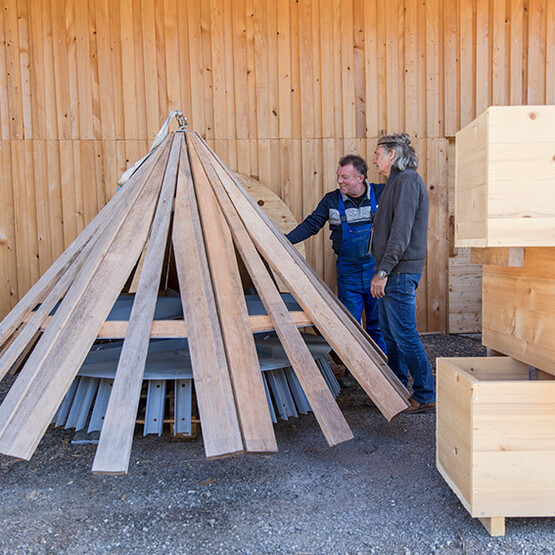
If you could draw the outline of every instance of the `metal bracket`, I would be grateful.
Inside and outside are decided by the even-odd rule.
[[[175,115],[177,122],[179,127],[177,131],[186,131],[187,126],[189,125],[187,119],[183,114],[182,112],[177,112]]]

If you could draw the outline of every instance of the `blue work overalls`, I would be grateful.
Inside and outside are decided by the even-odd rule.
[[[366,317],[365,328],[367,332],[381,349],[386,353],[386,346],[378,324],[378,318],[377,299],[372,296],[370,290],[370,284],[375,271],[375,264],[373,259],[367,251],[372,226],[371,222],[359,225],[348,225],[342,194],[338,190],[339,200],[339,212],[342,229],[342,244],[337,260],[337,273],[338,297],[355,319],[360,323],[363,309]],[[367,185],[370,189],[371,209],[372,214],[376,213],[377,205],[375,193],[372,185]]]

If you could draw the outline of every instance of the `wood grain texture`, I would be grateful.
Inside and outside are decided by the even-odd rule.
[[[150,341],[151,328],[157,301],[165,249],[167,241],[177,177],[177,170],[182,142],[182,134],[175,134],[172,138],[172,143],[149,236],[148,245],[145,250],[144,262],[141,272],[127,330],[118,363],[93,465],[93,472],[98,473],[120,474],[127,472],[148,349]]]
[[[555,257],[553,248],[524,248],[524,263],[522,267],[484,266],[483,277],[483,343],[487,346],[555,375],[555,350],[552,338],[555,331]]]
[[[339,156],[355,150],[364,141],[368,157],[374,148],[367,143],[384,132],[406,131],[419,138],[438,140],[451,137],[489,105],[555,103],[555,2],[551,0],[479,0],[475,2],[395,0],[386,5],[380,0],[255,1],[97,0],[44,0],[30,1],[0,0],[0,28],[5,39],[0,46],[0,138],[4,152],[11,151],[6,183],[13,185],[0,229],[0,237],[10,237],[10,248],[0,249],[0,268],[9,267],[10,283],[0,290],[0,316],[22,297],[38,276],[112,196],[120,171],[146,153],[136,147],[151,140],[170,109],[183,109],[193,129],[209,140],[218,140],[215,149],[230,168],[261,180],[287,202],[297,220],[314,210],[314,199],[331,186],[321,180]],[[328,240],[322,237],[310,243],[308,260],[332,288],[336,284]],[[441,291],[448,265],[445,252],[430,265],[421,292],[423,305],[431,303],[426,291]],[[328,138],[341,145],[333,161],[320,155]],[[53,140],[47,147],[19,147],[12,142]],[[440,250],[436,239],[429,240],[429,253]],[[434,158],[420,159],[423,174]],[[447,293],[444,289],[442,305],[447,307]],[[440,219],[447,220],[449,214],[439,211]],[[446,180],[437,186],[447,191]]]
[[[277,447],[256,348],[250,325],[246,302],[230,230],[219,207],[204,168],[208,162],[199,158],[190,141],[191,134],[187,132],[187,144],[206,247],[210,269],[227,358],[245,450],[249,453],[277,452]]]
[[[555,446],[555,404],[553,400],[555,382],[552,376],[541,373],[536,380],[529,380],[528,365],[508,357],[483,357],[479,358],[438,359],[438,424],[437,428],[438,448],[438,468],[473,517],[497,520],[501,517],[552,516],[554,507],[555,472],[552,463]]]
[[[187,337],[187,327],[185,321],[181,320],[153,320],[151,330],[151,338],[183,338]],[[109,320],[104,323],[101,328],[98,335],[99,338],[112,339],[125,338],[128,326],[128,321]],[[250,329],[254,333],[274,330],[273,325],[268,315],[250,315],[249,319]],[[310,319],[303,311],[291,311],[290,314],[295,325],[300,328],[309,327],[312,323]],[[48,317],[44,319],[41,329],[45,330],[53,317]]]
[[[180,160],[172,238],[185,321],[187,325],[191,360],[198,406],[201,420],[205,452],[208,459],[240,453],[244,450],[239,422],[214,295],[198,210],[193,187],[193,181],[187,151],[182,150]]]

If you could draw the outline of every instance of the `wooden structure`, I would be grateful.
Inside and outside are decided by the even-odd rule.
[[[418,291],[418,326],[421,331],[479,331],[480,267],[469,265],[469,251],[453,248],[449,224],[454,208],[454,135],[490,105],[555,104],[555,7],[553,1],[445,0],[345,0],[41,0],[0,1],[0,201],[0,318],[6,314],[114,194],[116,180],[130,163],[142,156],[168,112],[179,108],[230,169],[255,177],[281,197],[300,221],[335,184],[336,159],[350,151],[371,157],[378,135],[403,130],[415,137],[421,172],[430,192],[431,212],[427,268]],[[327,237],[323,233],[307,242],[308,262],[332,288],[335,284],[334,257]],[[372,167],[369,178],[377,179]]]
[[[136,292],[128,324],[120,327],[124,340],[93,467],[99,473],[126,473],[149,341],[152,336],[187,337],[206,454],[210,459],[234,454],[274,452],[277,448],[252,333],[255,324],[248,315],[236,255],[237,250],[267,311],[266,326],[275,329],[314,414],[330,446],[352,438],[352,434],[262,259],[276,272],[304,310],[304,316],[323,334],[388,420],[408,407],[408,393],[385,363],[385,357],[353,319],[198,134],[181,129],[167,137],[136,170],[132,177],[45,273],[0,324],[0,344],[7,343],[0,362],[1,378],[28,348],[32,349],[16,380],[0,408],[0,452],[20,458],[29,459],[63,399],[123,287],[136,282]],[[163,328],[156,333],[153,318],[157,297],[171,273],[173,260],[185,319],[161,323]],[[48,316],[60,300],[54,315]]]
[[[463,204],[456,209],[456,239],[462,245],[472,245],[472,260],[483,265],[483,296],[482,341],[488,348],[510,357],[485,359],[438,359],[438,468],[473,516],[481,517],[491,534],[504,535],[504,518],[511,516],[553,516],[555,508],[555,457],[553,423],[555,419],[554,383],[555,367],[555,189],[555,106],[531,106],[491,108],[457,134],[457,201]]]
[[[491,107],[457,134],[456,165],[455,242],[458,247],[538,247],[555,245],[555,150],[554,146],[555,106],[537,106],[503,107]]]
[[[529,365],[508,357],[486,357],[482,358],[438,358],[437,463],[439,471],[472,516],[480,519],[491,535],[504,535],[504,517],[554,516],[555,507],[555,376],[538,370],[534,381],[529,380]]]

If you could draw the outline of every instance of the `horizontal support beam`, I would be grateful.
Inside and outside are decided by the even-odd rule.
[[[187,337],[187,330],[186,323],[182,320],[155,320],[152,325],[150,338],[182,338]],[[115,321],[106,321],[101,328],[98,338],[107,339],[113,339],[124,338],[126,334],[128,325],[127,321]],[[269,316],[265,315],[251,315],[249,318],[252,332],[272,331],[274,329]],[[311,326],[312,323],[308,316],[302,311],[292,311],[290,314],[296,326],[301,327]],[[48,317],[43,323],[42,328],[44,331],[52,317]]]

